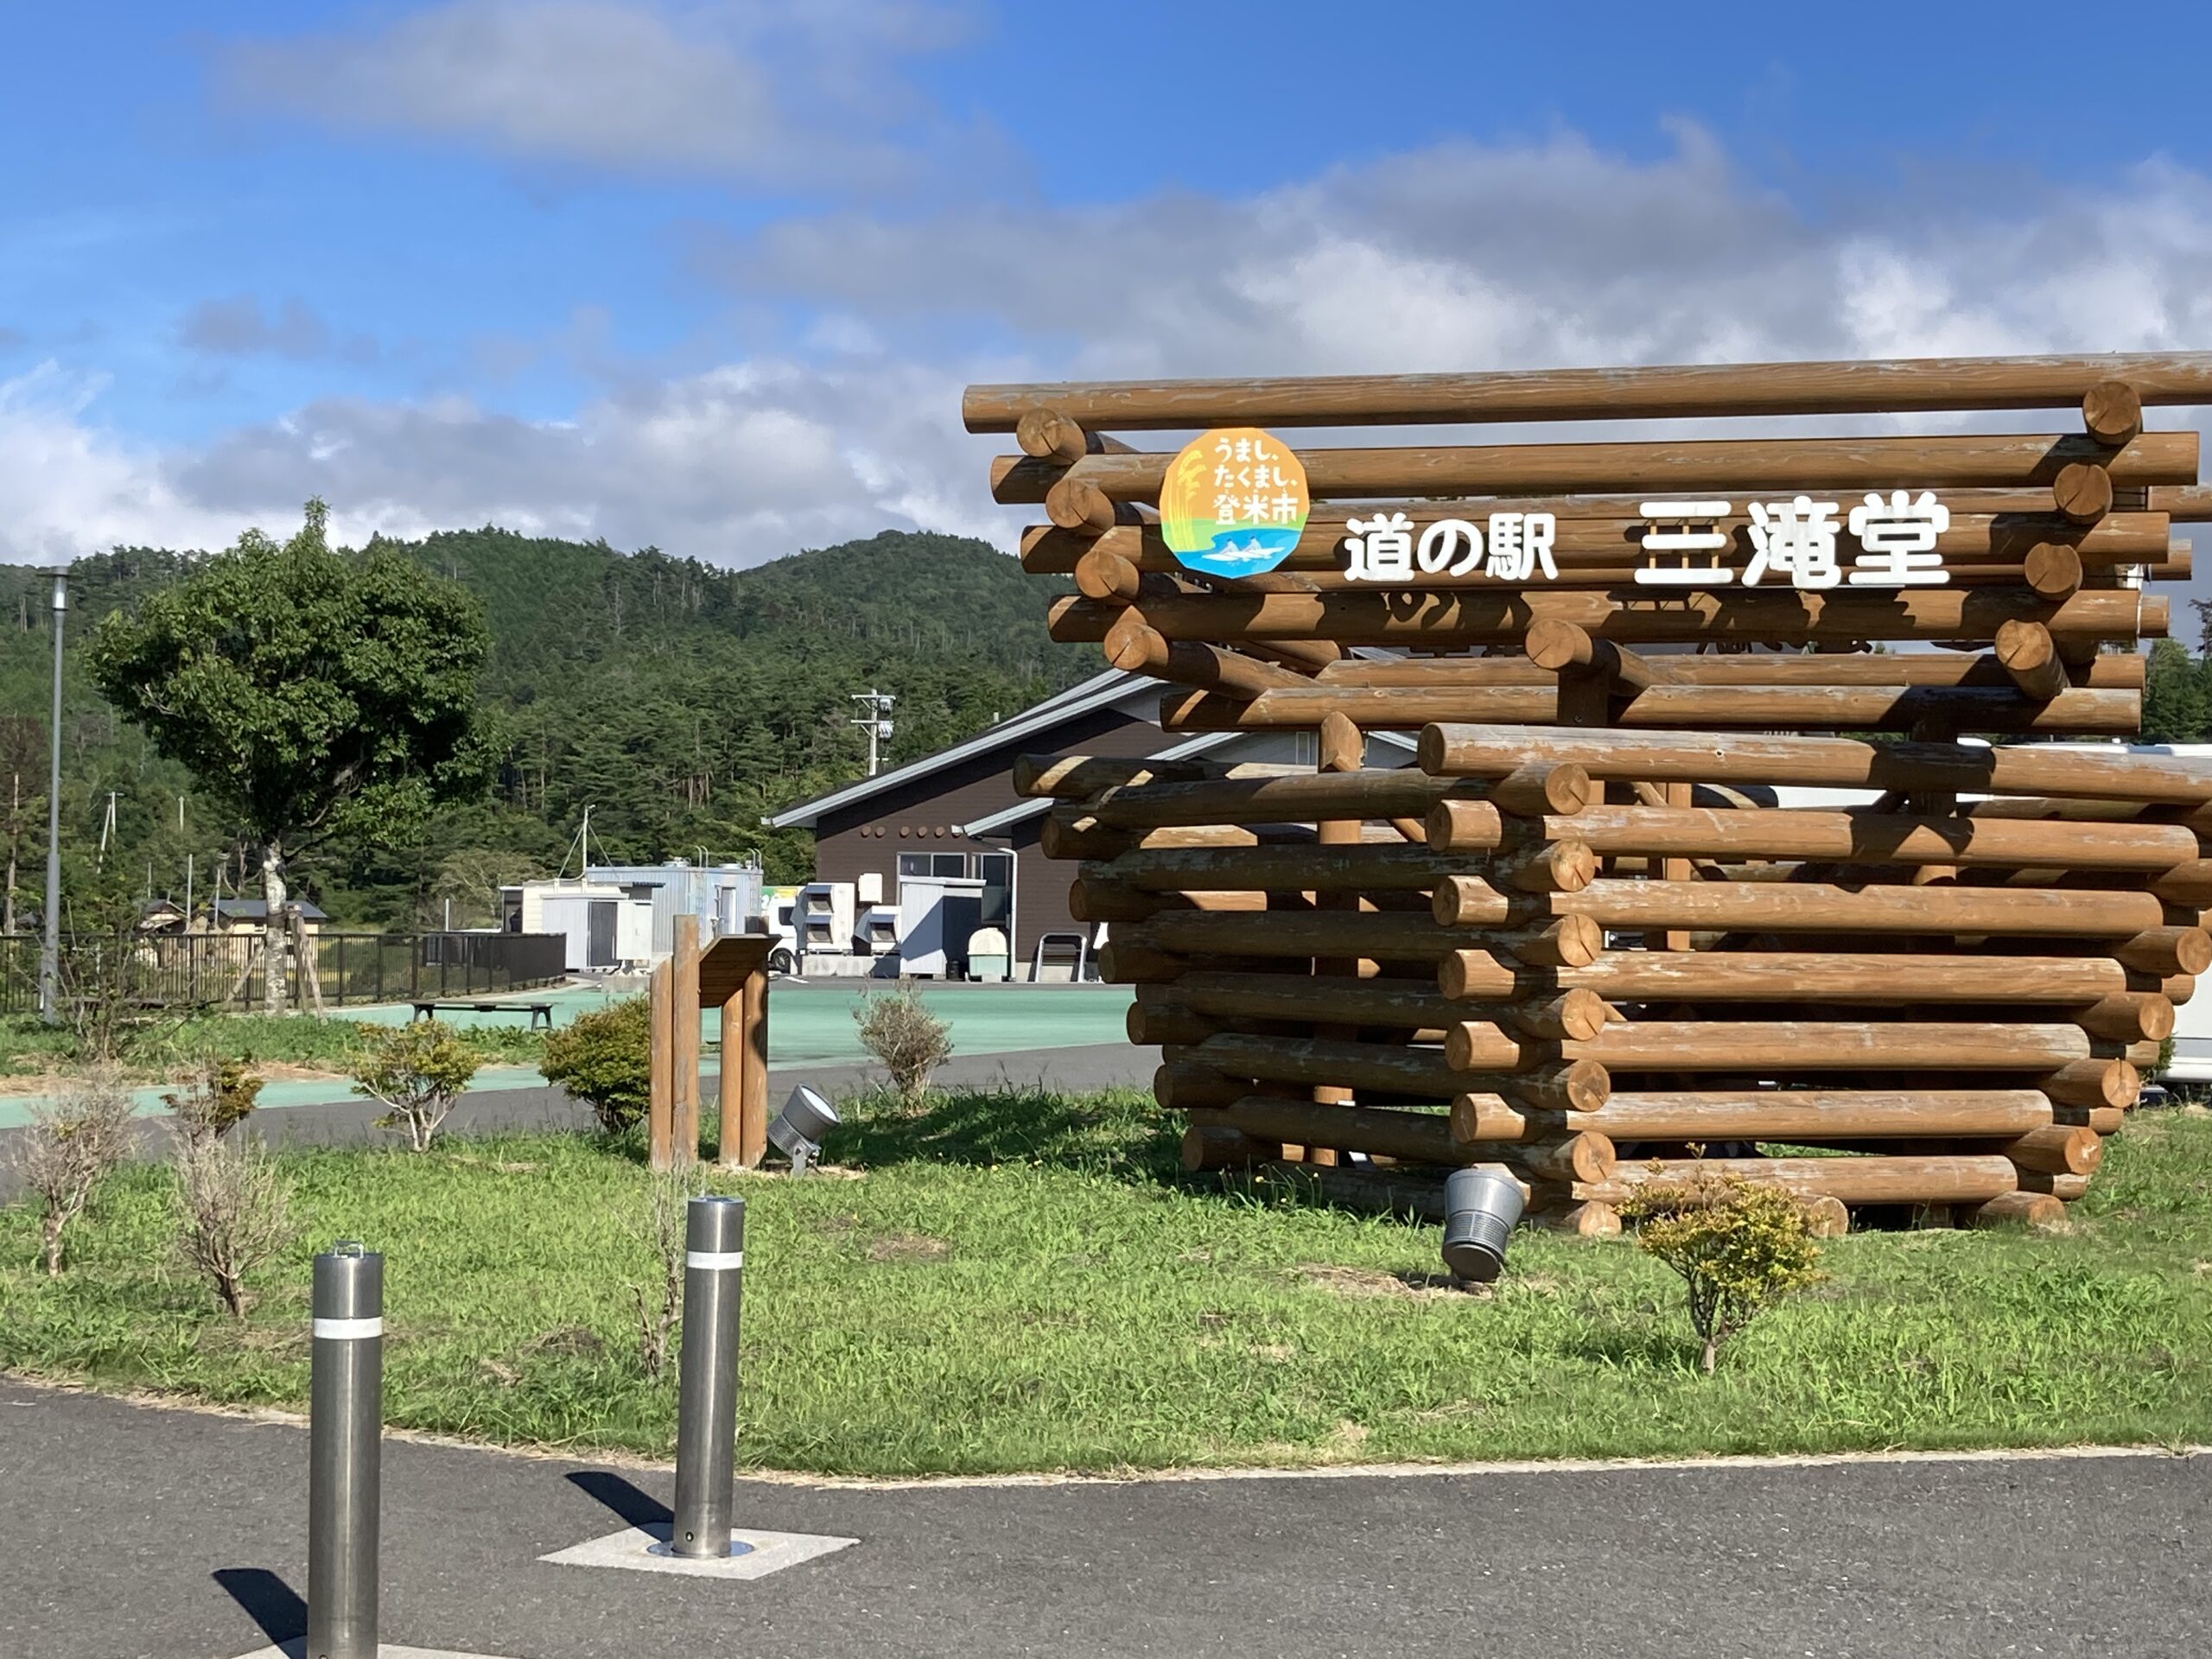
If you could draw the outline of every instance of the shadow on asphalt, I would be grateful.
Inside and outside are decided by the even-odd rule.
[[[672,1510],[623,1477],[607,1471],[575,1471],[566,1477],[569,1482],[614,1513],[626,1524],[647,1530],[672,1524]]]
[[[307,1607],[303,1599],[276,1573],[260,1567],[217,1569],[211,1576],[257,1624],[271,1643],[280,1645],[305,1637],[307,1628]]]

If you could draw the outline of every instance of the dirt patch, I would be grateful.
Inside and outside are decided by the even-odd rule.
[[[1357,1452],[1370,1437],[1371,1432],[1368,1427],[1351,1419],[1340,1419],[1322,1443],[1323,1451],[1333,1456],[1344,1456]]]
[[[588,1328],[577,1325],[567,1325],[543,1333],[528,1344],[525,1352],[566,1357],[595,1357],[603,1352],[606,1344],[600,1336]]]
[[[950,1252],[950,1245],[946,1240],[908,1232],[883,1236],[871,1241],[865,1249],[868,1261],[880,1263],[929,1262],[944,1259]]]
[[[1330,1264],[1305,1263],[1292,1270],[1305,1283],[1351,1299],[1400,1298],[1412,1300],[1434,1300],[1449,1297],[1488,1296],[1492,1287],[1465,1284],[1446,1273],[1391,1272]]]

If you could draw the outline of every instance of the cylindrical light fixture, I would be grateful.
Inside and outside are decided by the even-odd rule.
[[[1446,1265],[1458,1278],[1476,1282],[1491,1282],[1502,1272],[1510,1234],[1523,1211],[1521,1186],[1502,1166],[1489,1163],[1455,1169],[1446,1179],[1442,1255]]]

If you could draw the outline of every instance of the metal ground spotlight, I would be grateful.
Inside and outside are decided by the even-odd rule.
[[[828,1131],[841,1122],[835,1107],[822,1094],[805,1085],[798,1085],[791,1093],[782,1109],[769,1125],[766,1133],[769,1142],[790,1158],[793,1174],[802,1174],[820,1158],[823,1141]]]
[[[1448,1269],[1462,1280],[1485,1283],[1494,1281],[1503,1270],[1510,1233],[1522,1214],[1523,1200],[1520,1184],[1501,1166],[1493,1164],[1465,1166],[1452,1173],[1446,1179],[1442,1258]]]

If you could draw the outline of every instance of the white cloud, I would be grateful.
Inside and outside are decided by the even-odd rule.
[[[943,372],[896,365],[855,378],[777,362],[737,365],[606,395],[561,422],[526,422],[454,397],[408,404],[337,397],[315,401],[275,421],[233,430],[196,449],[136,447],[97,423],[98,382],[71,381],[51,365],[0,386],[0,557],[18,561],[67,557],[121,543],[209,547],[227,544],[245,524],[289,525],[310,494],[332,503],[334,531],[346,541],[493,522],[518,530],[644,544],[738,566],[905,524],[977,533],[995,528],[995,512],[969,486],[978,463],[942,415],[957,407],[958,383]]]
[[[919,0],[693,0],[693,3],[626,4],[615,0],[444,0],[376,28],[230,43],[217,56],[218,82],[235,106],[257,111],[278,111],[340,128],[393,131],[482,146],[510,157],[650,175],[674,170],[776,188],[908,186],[955,154],[988,149],[989,139],[950,123],[899,76],[903,60],[950,44],[964,28],[960,9]]]
[[[1096,207],[947,211],[897,220],[852,212],[789,221],[698,255],[754,315],[789,307],[798,318],[789,351],[671,374],[604,363],[608,389],[559,421],[526,421],[470,401],[395,403],[327,397],[183,452],[137,450],[99,429],[90,387],[15,384],[0,399],[0,550],[13,556],[121,539],[201,544],[251,520],[287,523],[308,493],[325,495],[346,537],[494,521],[745,564],[896,524],[989,535],[1007,545],[1025,516],[988,502],[985,461],[1004,442],[958,431],[959,387],[976,379],[1493,368],[1548,365],[2196,347],[2212,340],[2212,298],[2198,278],[2212,245],[2212,181],[2164,162],[2147,163],[2096,188],[1815,216],[1745,179],[1699,134],[1683,130],[1672,154],[1645,162],[1606,155],[1571,137],[1516,149],[1448,145],[1232,200],[1167,194]]]
[[[695,263],[739,291],[787,294],[915,330],[965,321],[972,335],[1013,342],[1054,372],[1081,375],[1245,374],[2178,346],[2202,343],[2212,311],[2198,276],[2212,232],[2212,183],[2164,164],[2148,165],[2090,194],[2058,190],[1996,208],[1964,201],[1821,219],[1745,179],[1699,132],[1681,129],[1673,154],[1645,163],[1605,154],[1569,135],[1537,146],[1494,149],[1453,143],[1227,200],[1165,194],[1110,206],[1023,211],[984,207],[897,221],[854,212],[782,220],[746,238],[703,241]]]
[[[0,384],[0,557],[12,562],[58,563],[119,543],[204,545],[225,543],[236,531],[180,493],[148,456],[89,423],[86,415],[105,385],[102,377],[70,374],[51,360]]]

